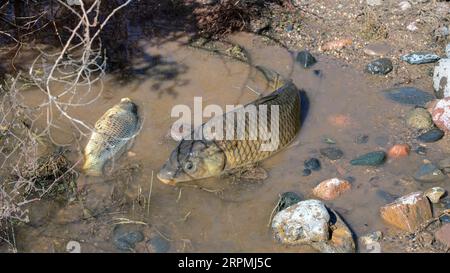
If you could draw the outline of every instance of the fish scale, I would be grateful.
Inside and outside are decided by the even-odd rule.
[[[121,102],[110,109],[98,120],[94,126],[95,130],[92,134],[84,152],[85,162],[83,168],[86,174],[93,175],[102,175],[103,167],[107,161],[120,156],[125,150],[137,133],[139,126],[139,121],[137,113],[137,106],[125,97]]]
[[[271,129],[270,106],[275,105],[279,105],[279,146],[273,151],[261,151],[261,146],[264,142],[264,138],[259,135],[257,140],[250,140],[250,133],[249,118],[244,119],[237,122],[245,122],[245,134],[243,140],[215,140],[216,145],[222,149],[226,156],[226,161],[225,170],[229,170],[235,168],[240,167],[258,162],[267,158],[285,147],[294,139],[300,128],[300,96],[296,87],[290,81],[283,86],[268,96],[255,101],[246,105],[267,105],[267,127]],[[224,114],[227,115],[235,115],[234,111]],[[235,131],[239,124],[235,122]],[[267,98],[273,96],[273,99],[267,100]],[[225,128],[224,133],[225,136]]]

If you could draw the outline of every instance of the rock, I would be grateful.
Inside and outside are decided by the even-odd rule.
[[[322,45],[319,49],[319,50],[324,51],[328,51],[339,50],[343,48],[352,44],[353,43],[352,39],[346,38],[344,39],[340,39],[332,41],[330,41]]]
[[[153,253],[166,253],[169,251],[170,247],[170,242],[161,236],[157,234],[155,234],[151,236],[149,240],[146,241],[146,246],[148,250],[148,252]]]
[[[331,237],[329,241],[317,242],[312,242],[311,246],[322,253],[351,253],[355,252],[355,243],[353,237],[353,235],[351,231],[337,212],[333,210],[328,208],[328,210],[330,217],[330,227]]]
[[[314,75],[320,78],[322,78],[323,75],[321,70],[313,70]]]
[[[447,58],[450,58],[450,43],[446,45],[445,51]]]
[[[310,200],[302,201],[279,212],[274,217],[272,223],[272,229],[277,240],[284,244],[293,245],[304,244],[309,245],[321,252],[355,252],[355,244],[353,239],[353,235],[340,216],[334,211],[325,207],[321,201],[312,199]]]
[[[415,21],[407,25],[406,29],[412,32],[416,31],[417,29],[418,31],[418,28]]]
[[[426,155],[427,150],[426,147],[422,146],[418,146],[415,150],[416,153],[420,155]]]
[[[388,152],[388,157],[393,158],[398,158],[408,156],[410,151],[410,146],[407,144],[397,144],[390,148]]]
[[[432,218],[432,213],[430,204],[427,198],[423,196],[423,192],[415,192],[402,197],[397,199],[392,203],[386,205],[380,208],[380,213],[383,220],[387,223],[397,228],[410,232],[414,232],[419,226]]]
[[[433,89],[434,87],[436,97],[440,99],[447,97],[450,97],[450,58],[446,58],[448,59],[441,59],[437,64],[434,69],[433,76]]]
[[[378,6],[382,4],[382,0],[367,0],[366,3],[367,1],[367,5],[372,6]]]
[[[450,224],[446,223],[436,231],[435,236],[436,240],[440,242],[446,246],[448,248],[450,248]]]
[[[374,151],[376,152],[371,152],[358,157],[358,158],[351,160],[350,163],[351,165],[362,166],[376,166],[380,165],[384,162],[386,155],[387,154],[383,151]]]
[[[365,248],[368,252],[373,253],[377,253],[381,252],[381,249],[378,249],[376,248],[380,246],[379,242],[383,237],[383,235],[381,231],[375,231],[375,232],[362,236],[359,240],[362,245],[366,247]]]
[[[309,244],[312,242],[328,241],[330,236],[329,231],[329,226],[330,216],[324,204],[320,201],[312,199],[310,200],[302,201],[279,212],[274,217],[272,223],[272,227],[276,239],[285,244],[295,245],[296,244]]]
[[[302,51],[298,53],[296,58],[296,62],[300,64],[301,67],[308,68],[314,65],[317,61],[313,55],[307,51]]]
[[[321,165],[319,160],[316,158],[311,158],[307,160],[305,160],[304,165],[305,169],[308,169],[313,171],[317,171],[321,169]]]
[[[385,56],[389,54],[392,50],[392,49],[388,44],[384,43],[374,43],[366,46],[363,51],[364,51],[364,53],[370,56]]]
[[[435,204],[439,203],[439,201],[444,194],[446,193],[445,189],[444,189],[440,187],[432,187],[424,192],[424,196],[425,196],[429,199],[431,203]]]
[[[445,39],[450,33],[450,31],[448,27],[446,26],[442,26],[434,30],[434,38],[437,40],[441,39]]]
[[[309,169],[304,169],[302,173],[303,176],[307,176],[311,175],[312,171]]]
[[[434,96],[426,92],[416,88],[412,87],[402,87],[398,88],[393,88],[385,90],[385,97],[391,100],[401,104],[416,105],[424,107],[428,102],[434,99]]]
[[[285,30],[286,32],[290,32],[294,29],[294,25],[290,23],[286,26]]]
[[[403,55],[400,59],[410,64],[423,64],[437,62],[440,58],[439,56],[433,53],[425,52],[416,52],[405,55]]]
[[[358,134],[358,136],[356,138],[356,143],[359,144],[364,144],[368,142],[369,138],[369,136],[367,135],[362,134]]]
[[[419,169],[414,175],[414,177],[417,181],[422,182],[438,182],[444,180],[446,177],[439,168],[437,168],[434,164],[430,163],[426,163],[426,164],[421,165]]]
[[[443,197],[440,201],[440,204],[443,209],[450,209],[450,197],[448,196],[444,198]]]
[[[332,147],[328,147],[326,148],[322,148],[319,150],[321,155],[325,156],[326,157],[331,160],[336,160],[342,158],[343,154],[342,150],[338,149],[340,148]]]
[[[405,11],[411,8],[413,6],[407,1],[401,1],[399,4],[399,8],[403,11]]]
[[[438,100],[434,106],[431,110],[432,118],[435,125],[445,132],[449,132],[450,130],[450,97]]]
[[[418,136],[417,139],[422,142],[426,143],[430,143],[435,142],[439,140],[444,136],[444,132],[442,130],[435,128],[434,128]]]
[[[136,225],[128,224],[121,224],[115,226],[113,232],[113,243],[117,249],[127,251],[134,250],[136,243],[140,242],[144,240],[144,236],[142,232],[138,228]]]
[[[434,125],[432,119],[431,115],[426,109],[418,107],[409,112],[406,118],[406,122],[409,127],[417,129],[427,129],[433,126]]]
[[[351,189],[351,185],[348,181],[339,179],[337,178],[331,178],[333,179],[329,179],[322,182],[313,189],[313,194],[318,197],[324,200],[332,200],[336,198],[345,192]]]
[[[293,192],[286,192],[282,193],[278,202],[276,211],[278,212],[287,208],[301,201],[301,197],[297,194]]]
[[[392,62],[390,59],[386,58],[381,58],[371,62],[367,65],[366,70],[368,73],[375,74],[385,75],[392,71],[393,67]]]
[[[450,223],[450,215],[442,215],[439,219],[441,223]]]

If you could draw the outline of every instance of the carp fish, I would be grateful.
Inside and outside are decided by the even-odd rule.
[[[105,164],[111,160],[118,158],[122,154],[131,147],[134,138],[139,130],[139,124],[138,109],[137,105],[128,98],[122,98],[120,102],[105,112],[105,113],[95,124],[94,129],[84,151],[84,164],[82,168],[83,172],[87,175],[94,176],[99,176],[103,175],[104,168]]]
[[[245,105],[240,109],[227,112],[221,116],[215,117],[204,123],[199,127],[194,129],[188,137],[184,137],[170,155],[168,159],[158,172],[157,177],[164,183],[175,186],[177,183],[218,176],[229,171],[243,167],[250,166],[271,156],[287,146],[296,136],[300,129],[301,118],[300,114],[301,102],[300,92],[292,82],[281,79],[279,74],[271,70],[261,67],[256,67],[271,84],[274,91],[270,94]],[[250,117],[243,120],[236,118],[238,111],[255,106],[258,112],[262,111],[260,106],[266,106],[266,122],[268,129],[276,124],[279,143],[271,149],[263,149],[263,145],[267,145],[267,132],[262,132],[256,127],[249,124],[253,121]],[[234,120],[233,127],[239,131],[237,127],[243,126],[241,137],[232,139],[226,138],[206,137],[195,138],[196,134],[209,126],[217,118],[226,121]],[[274,119],[275,113],[271,106],[277,106],[277,114],[278,118]]]

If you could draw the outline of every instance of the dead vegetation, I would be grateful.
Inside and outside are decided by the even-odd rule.
[[[271,2],[280,2],[278,1],[266,1],[232,0],[224,0],[212,6],[203,6],[196,9],[194,13],[199,34],[205,37],[217,39],[233,32],[240,31],[250,31],[250,24],[252,20],[256,20]]]

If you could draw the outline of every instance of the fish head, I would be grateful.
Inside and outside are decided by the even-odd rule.
[[[191,181],[216,176],[218,176],[223,170],[226,162],[224,153],[214,142],[203,140],[187,140],[183,139],[174,150],[167,161],[162,167],[157,175],[158,179],[167,184],[176,185],[177,183]]]
[[[131,112],[135,114],[137,114],[137,105],[134,103],[133,103],[131,99],[127,97],[123,98],[122,98],[119,104],[119,107],[124,110],[127,111]]]

